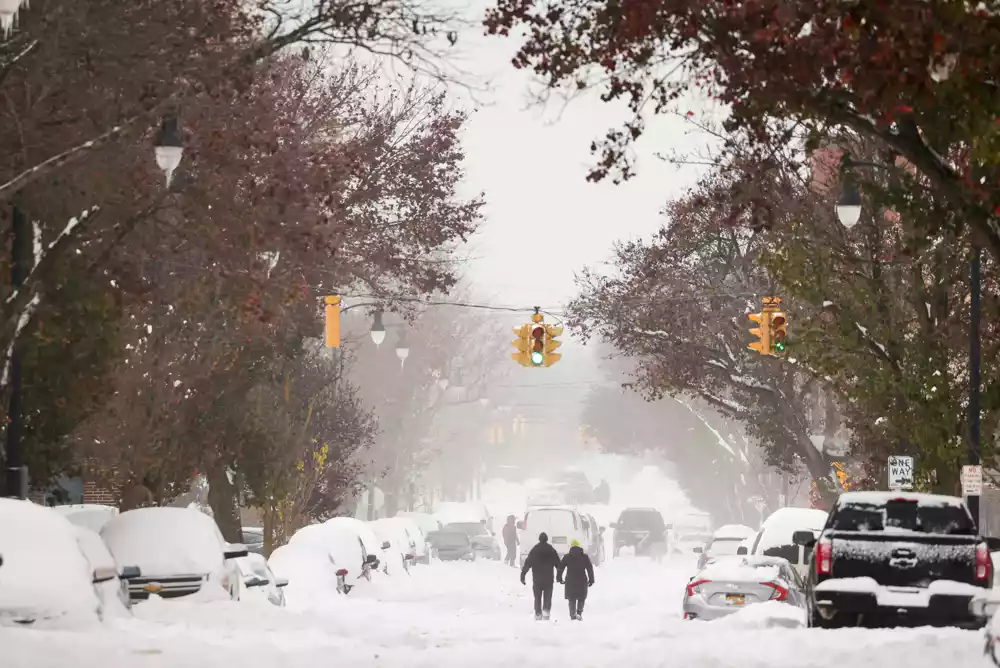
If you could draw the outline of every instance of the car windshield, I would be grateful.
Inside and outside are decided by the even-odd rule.
[[[713,556],[721,556],[736,555],[739,547],[742,543],[742,539],[734,538],[717,538],[712,541],[707,550],[707,554]]]
[[[468,537],[473,537],[489,535],[488,531],[483,523],[469,522],[463,522],[459,523],[449,523],[446,528],[452,531],[461,532],[465,533]]]
[[[665,531],[665,524],[660,513],[654,510],[627,510],[622,512],[618,522],[619,525],[626,529],[634,529],[648,531]]]
[[[904,530],[936,534],[975,535],[976,529],[968,513],[960,505],[931,505],[909,500],[890,500],[883,504],[861,503],[849,503],[838,506],[831,520],[831,528],[840,531],[865,531]]]

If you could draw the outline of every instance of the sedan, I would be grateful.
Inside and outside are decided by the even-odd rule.
[[[736,612],[749,605],[771,601],[783,602],[806,611],[807,604],[801,580],[787,560],[775,557],[724,557],[710,562],[693,577],[687,585],[683,603],[684,619],[714,620]]]

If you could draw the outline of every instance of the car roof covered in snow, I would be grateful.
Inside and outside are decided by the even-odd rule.
[[[213,518],[197,509],[172,507],[149,507],[131,510],[120,514],[108,521],[101,530],[101,536],[108,545],[117,561],[123,565],[134,565],[140,568],[144,576],[156,576],[198,574],[210,574],[223,566],[226,543]]]
[[[781,567],[790,563],[784,558],[764,556],[729,556],[717,558],[707,563],[697,575],[695,579],[706,579],[714,581],[729,581],[740,582],[747,581],[760,582],[764,580],[779,577]]]
[[[756,530],[746,525],[732,524],[728,524],[718,528],[713,534],[713,538],[720,539],[744,539],[756,535]]]
[[[840,495],[837,501],[838,506],[849,504],[872,505],[883,505],[890,500],[904,500],[928,506],[961,506],[965,504],[961,498],[953,496],[921,493],[881,491],[864,491],[862,492],[846,492]]]
[[[761,529],[787,528],[821,530],[828,519],[828,513],[822,510],[811,508],[785,507],[777,510],[769,516],[761,525]]]

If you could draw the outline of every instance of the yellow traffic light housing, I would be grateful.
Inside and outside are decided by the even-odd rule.
[[[778,311],[770,313],[769,332],[769,340],[772,350],[772,354],[785,352],[786,348],[787,328],[787,316],[785,312]]]
[[[512,359],[523,366],[532,366],[530,358],[532,346],[531,333],[532,325],[526,324],[519,328],[513,328],[513,332],[517,337],[512,343],[517,352],[511,354]]]
[[[563,344],[555,338],[562,335],[564,327],[549,325],[545,327],[546,331],[544,350],[544,356],[543,365],[547,367],[553,365],[561,359],[561,354],[554,352]]]
[[[340,316],[341,302],[341,297],[337,296],[326,296],[325,301],[325,345],[329,348],[341,348]]]
[[[759,326],[749,330],[750,334],[760,340],[750,343],[747,347],[762,355],[769,355],[772,353],[770,339],[770,314],[766,312],[756,313],[748,314],[748,318]]]
[[[541,323],[537,323],[531,328],[530,333],[531,348],[530,361],[533,366],[541,366],[545,361],[545,345],[546,333],[545,328]]]

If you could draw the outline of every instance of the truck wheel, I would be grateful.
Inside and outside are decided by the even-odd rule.
[[[821,616],[816,608],[812,607],[810,611],[809,624],[809,628],[831,629],[840,628],[842,625],[842,616],[837,614],[836,613],[832,619],[825,619]]]

